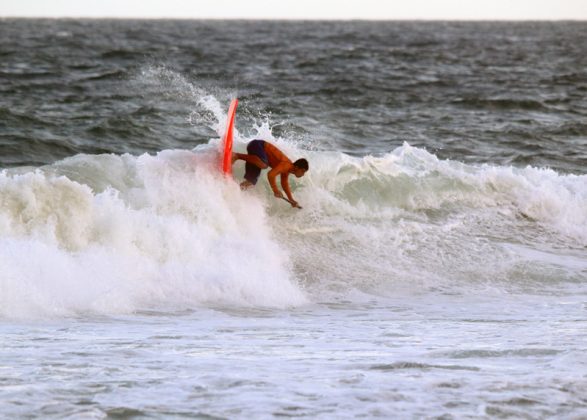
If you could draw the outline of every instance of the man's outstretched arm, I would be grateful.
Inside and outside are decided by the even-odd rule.
[[[275,197],[279,198],[283,198],[283,194],[279,190],[276,184],[276,179],[277,175],[285,173],[287,175],[287,170],[289,166],[285,163],[280,163],[270,170],[267,174],[269,183],[274,193]]]
[[[292,205],[292,206],[296,207],[293,205],[298,203],[294,200],[289,184],[289,173],[285,172],[286,173],[281,173],[281,184],[282,188],[286,194],[288,199]]]

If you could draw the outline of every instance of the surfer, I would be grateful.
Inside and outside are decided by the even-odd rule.
[[[271,168],[267,175],[271,187],[275,197],[285,199],[294,207],[300,207],[293,197],[290,188],[288,178],[291,173],[299,178],[303,176],[309,168],[308,161],[302,158],[293,162],[281,151],[275,146],[268,142],[261,140],[252,140],[247,146],[247,150],[248,154],[233,153],[232,158],[232,163],[238,160],[243,160],[246,162],[244,180],[240,185],[242,189],[250,188],[256,184],[262,169]],[[282,193],[277,187],[275,178],[280,174],[281,185],[288,199],[283,197]]]

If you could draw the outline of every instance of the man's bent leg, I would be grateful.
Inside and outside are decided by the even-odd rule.
[[[240,159],[240,160],[244,160],[246,162],[254,165],[261,169],[266,169],[268,166],[262,159],[255,155],[235,153],[232,158],[233,162]]]

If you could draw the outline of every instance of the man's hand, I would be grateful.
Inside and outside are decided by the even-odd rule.
[[[275,191],[274,192],[274,196],[277,198],[281,198],[283,199],[284,197],[282,193],[280,192],[282,191],[277,190]]]
[[[294,200],[293,199],[291,200],[288,198],[286,198],[282,196],[280,198],[286,201],[291,204],[291,206],[295,208],[302,209],[302,207]],[[274,195],[277,197],[277,194]]]

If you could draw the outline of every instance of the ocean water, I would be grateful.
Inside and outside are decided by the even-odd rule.
[[[18,20],[0,19],[0,418],[449,418],[587,418],[587,24],[583,22],[509,23]],[[290,181],[301,211],[273,197],[264,175],[255,189],[244,192],[218,173],[219,149],[228,103],[238,96],[235,149],[244,152],[247,142],[258,137],[273,142],[293,159],[306,156],[311,166],[306,176]],[[242,161],[235,164],[235,180],[243,179]]]

